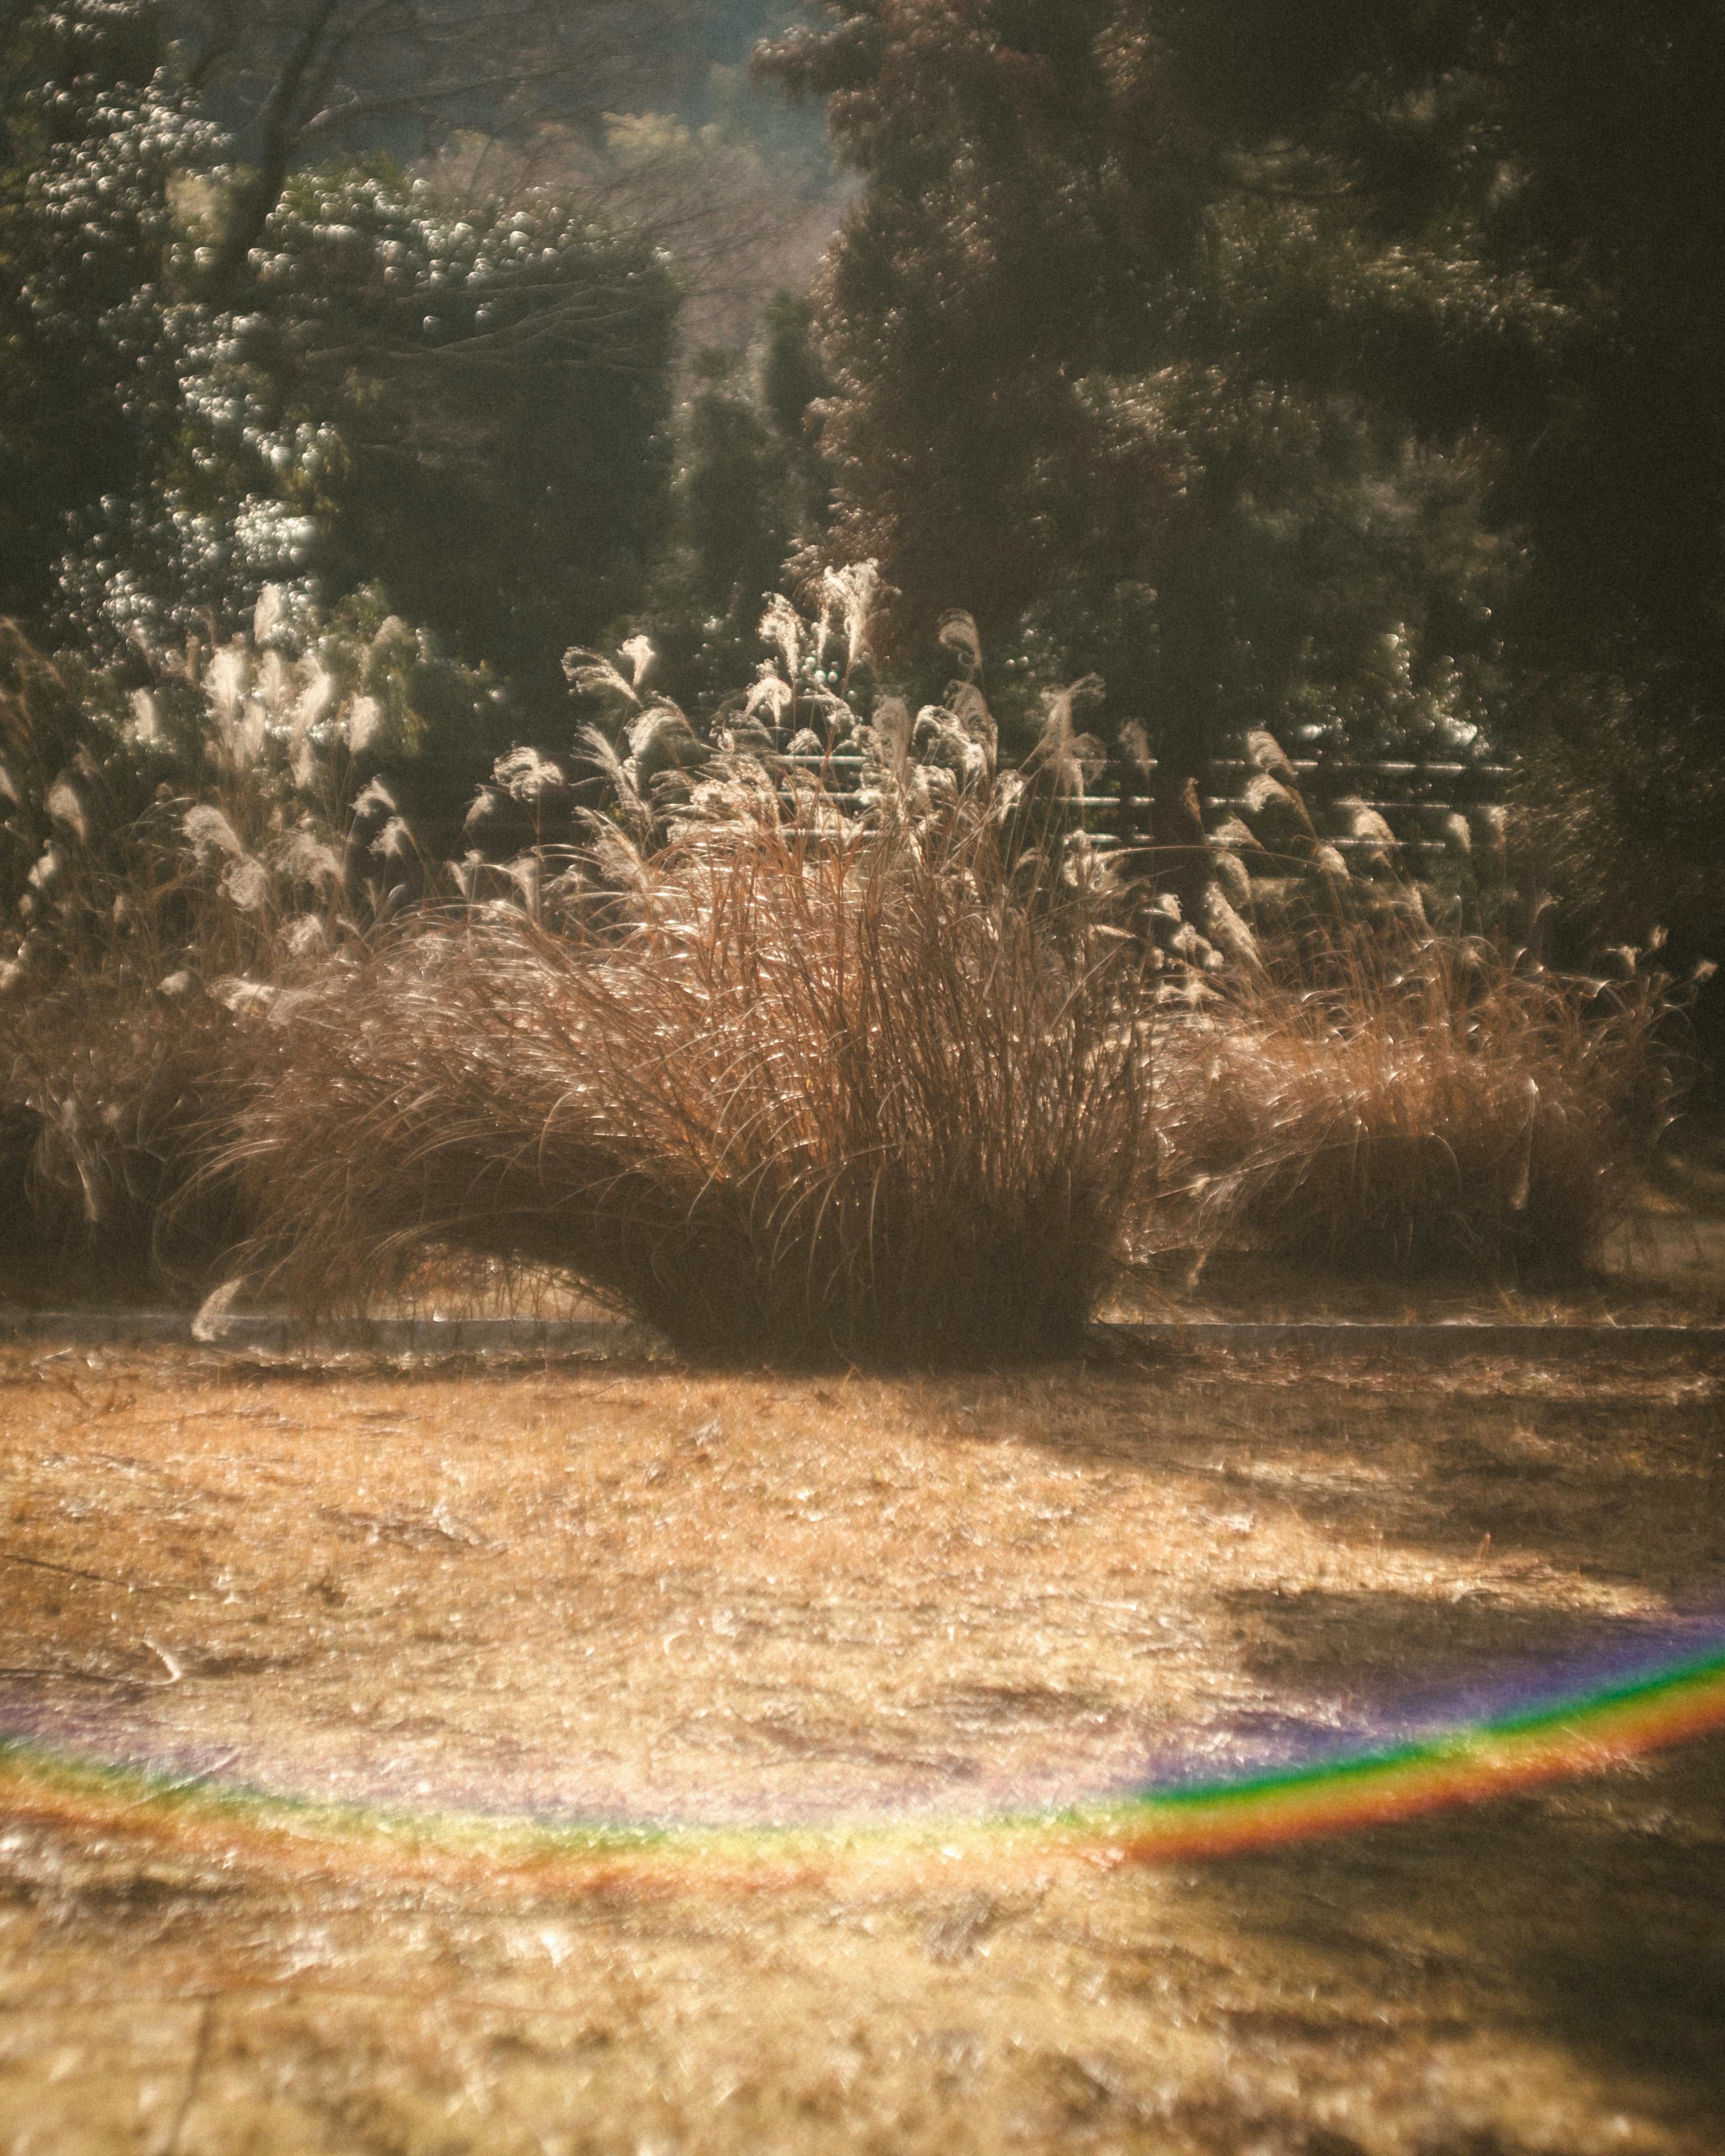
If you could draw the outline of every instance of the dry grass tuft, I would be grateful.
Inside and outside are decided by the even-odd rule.
[[[1163,1048],[1160,1118],[1168,1161],[1158,1240],[1204,1250],[1244,1240],[1278,1255],[1343,1270],[1381,1267],[1404,1273],[1458,1267],[1500,1275],[1525,1265],[1569,1272],[1585,1262],[1631,1198],[1676,1087],[1661,1027],[1671,1009],[1657,981],[1576,982],[1523,968],[1481,940],[1424,939],[1380,929],[1337,932],[1296,947],[1261,977],[1240,978],[1213,1014],[1169,1030]]]
[[[420,923],[274,1028],[230,1159],[259,1220],[270,1280],[307,1312],[362,1306],[449,1254],[557,1268],[701,1356],[906,1364],[1070,1353],[1130,1230],[1148,1155],[1148,1065],[1135,1016],[1137,952],[1121,939],[1097,939],[1079,906],[1026,905],[1010,891],[987,823],[942,847],[906,834],[819,849],[770,824],[686,841],[642,865],[619,917],[597,936],[559,941],[517,914]]]
[[[76,1291],[131,1300],[153,1288],[196,1289],[241,1231],[230,1185],[200,1172],[230,1081],[231,1024],[228,1011],[208,999],[167,996],[117,967],[69,974],[50,991],[7,1013],[0,1039],[8,1064],[0,1109],[0,1220],[28,1269],[7,1286],[57,1292],[63,1272]]]

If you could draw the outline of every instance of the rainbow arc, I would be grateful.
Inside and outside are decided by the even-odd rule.
[[[897,1856],[938,1861],[1068,1854],[1108,1862],[1190,1862],[1378,1826],[1609,1768],[1725,1729],[1725,1636],[1697,1653],[1423,1738],[1194,1786],[1162,1787],[1052,1811],[957,1820],[922,1818],[857,1828],[598,1826],[533,1815],[417,1811],[283,1797],[229,1782],[99,1762],[32,1739],[0,1735],[0,1811],[48,1826],[142,1836],[212,1861],[256,1861],[292,1871],[362,1870],[369,1874],[525,1876],[536,1887],[668,1884],[695,1866],[767,1885]]]

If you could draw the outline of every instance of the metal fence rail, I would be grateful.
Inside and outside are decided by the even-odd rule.
[[[1442,760],[1290,758],[1301,795],[1324,841],[1343,855],[1373,853],[1383,842],[1332,829],[1342,808],[1371,810],[1384,818],[1399,848],[1411,855],[1440,856],[1496,843],[1491,824],[1502,816],[1502,794],[1514,772],[1510,765]],[[1134,850],[1148,850],[1147,824],[1155,806],[1155,794],[1113,790],[1068,796],[1065,803],[1088,837],[1106,849],[1131,842]],[[868,798],[860,784],[865,759],[853,751],[825,755],[786,755],[773,760],[784,776],[788,806],[794,803],[798,779],[819,782],[825,798],[840,809],[858,809]],[[1214,758],[1199,783],[1199,798],[1209,829],[1249,808],[1245,785],[1259,768],[1243,755]],[[1433,829],[1436,819],[1463,818],[1470,827],[1465,841],[1455,828]]]

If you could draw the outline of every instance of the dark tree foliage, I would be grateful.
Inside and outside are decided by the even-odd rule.
[[[225,301],[246,281],[249,260],[295,169],[382,146],[404,156],[434,146],[451,126],[517,132],[549,117],[564,125],[593,121],[673,66],[675,28],[690,11],[681,0],[162,0],[162,14],[188,84],[232,131],[241,167],[223,230],[202,270],[207,295]]]
[[[553,198],[439,205],[384,169],[295,180],[266,227],[255,260],[255,305],[216,371],[206,403],[213,440],[230,431],[235,389],[246,399],[241,429],[295,479],[318,526],[305,565],[331,591],[378,578],[408,618],[434,626],[465,660],[488,661],[542,706],[560,712],[566,697],[560,654],[635,601],[665,536],[675,285],[646,244],[596,233]],[[330,448],[320,457],[312,417]]]
[[[975,10],[875,5],[850,12],[837,27],[773,48],[761,65],[794,90],[824,96],[836,138],[870,181],[860,212],[833,258],[822,301],[823,324],[839,367],[841,394],[826,438],[841,473],[837,551],[880,556],[906,602],[930,619],[962,599],[996,634],[1021,613],[1064,552],[1060,495],[1075,509],[1089,492],[1079,463],[1089,437],[1063,369],[1090,339],[1111,280],[1086,152],[1072,136],[1096,101],[1060,80],[1033,17],[1024,23],[1024,46],[1007,44]],[[1042,9],[1045,28],[1071,9]]]
[[[705,378],[691,401],[686,433],[688,462],[680,491],[680,526],[691,552],[691,595],[710,615],[758,608],[762,592],[778,581],[790,542],[785,476],[771,422],[748,393],[737,354],[716,352],[702,356],[697,371]]]
[[[1725,435],[1717,393],[1725,360],[1725,195],[1717,183],[1717,110],[1725,91],[1725,8],[1684,0],[1500,0],[1497,5],[1334,7],[1292,14],[1264,4],[1173,9],[1180,92],[1245,146],[1288,141],[1344,194],[1362,244],[1389,249],[1450,305],[1482,271],[1500,283],[1475,338],[1399,337],[1384,305],[1337,310],[1331,334],[1353,341],[1353,367],[1432,429],[1458,419],[1484,422],[1512,453],[1491,506],[1497,521],[1524,529],[1534,550],[1513,626],[1556,647],[1604,654],[1630,642],[1716,704],[1725,693]]]
[[[167,190],[173,173],[213,156],[220,138],[193,117],[187,100],[161,73],[167,54],[156,9],[129,4],[86,4],[59,10],[14,6],[0,23],[0,611],[39,617],[48,608],[73,519],[108,497],[126,498],[141,483],[155,416],[173,396],[174,335],[168,283],[172,219]]]
[[[1375,266],[1307,172],[1236,157],[1147,38],[1147,10],[1101,3],[1029,8],[979,3],[962,8],[885,4],[771,49],[762,67],[795,91],[825,96],[833,129],[870,185],[826,274],[820,313],[841,382],[824,436],[839,480],[835,553],[876,556],[901,595],[895,623],[901,649],[922,639],[945,605],[968,603],[994,645],[1020,633],[1042,666],[1103,666],[1115,715],[1147,717],[1166,767],[1201,766],[1220,724],[1253,721],[1338,732],[1344,704],[1361,742],[1423,734],[1451,746],[1476,732],[1489,678],[1487,593],[1497,562],[1465,514],[1488,473],[1457,424],[1425,435],[1348,344],[1332,285],[1368,285]],[[1438,329],[1426,294],[1372,295],[1409,341],[1466,334],[1466,322]]]
[[[826,522],[830,476],[811,425],[810,412],[832,388],[814,344],[809,305],[801,295],[784,291],[768,305],[761,339],[750,353],[715,348],[697,355],[695,382],[680,426],[680,465],[674,490],[670,542],[660,563],[641,621],[662,656],[656,684],[692,707],[706,708],[747,682],[760,659],[758,627],[767,595],[794,582],[793,558],[810,550]]]
[[[1500,742],[1538,742],[1554,793],[1546,820],[1603,929],[1666,911],[1724,931],[1706,828],[1721,812],[1717,726],[1725,696],[1724,194],[1713,167],[1725,77],[1725,8],[1705,0],[855,0],[768,49],[757,65],[793,94],[824,100],[832,131],[869,188],[825,275],[820,317],[840,382],[824,438],[839,484],[834,553],[875,555],[902,593],[896,631],[911,643],[945,604],[969,604],[997,640],[1029,618],[1056,644],[1076,624],[1115,678],[1115,709],[1142,700],[1168,763],[1200,762],[1219,722],[1281,717],[1354,737],[1490,723]],[[1597,866],[1615,846],[1615,890]]]

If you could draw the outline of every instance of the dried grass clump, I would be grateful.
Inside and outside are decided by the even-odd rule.
[[[1649,1149],[1665,1122],[1675,1083],[1661,1027],[1671,1008],[1657,981],[1576,982],[1523,968],[1480,939],[1421,941],[1378,927],[1307,940],[1259,977],[1239,978],[1212,1014],[1169,1030],[1162,1045],[1159,1120],[1167,1154],[1159,1242],[1204,1252],[1231,1241],[1335,1270],[1573,1270],[1585,1261],[1632,1196]]]
[[[169,995],[149,988],[120,967],[66,975],[49,993],[0,1012],[0,1228],[12,1262],[0,1286],[8,1292],[96,1292],[127,1301],[148,1290],[196,1288],[242,1231],[229,1187],[201,1172],[230,1081],[232,1018],[223,1007],[203,997]]]
[[[0,623],[0,1238],[6,1291],[120,1294],[198,1287],[242,1229],[231,1190],[204,1170],[243,1055],[235,1021],[317,972],[387,906],[406,901],[426,880],[405,827],[381,784],[360,788],[355,742],[403,723],[396,661],[405,630],[388,622],[359,655],[341,647],[340,678],[314,650],[290,660],[264,640],[277,627],[278,595],[264,593],[253,639],[153,655],[148,686],[123,696],[111,680],[44,658],[13,624]]]
[[[692,1356],[906,1364],[1071,1353],[1133,1222],[1149,1133],[1147,1062],[1135,1019],[1136,953],[1091,935],[1079,908],[1027,906],[1010,894],[988,824],[941,850],[904,834],[821,848],[768,823],[680,844],[639,868],[622,917],[601,935],[559,940],[516,914],[423,924],[295,1014],[242,1115],[233,1163],[260,1223],[259,1268],[306,1312],[360,1307],[452,1254],[552,1268],[657,1326]]]

